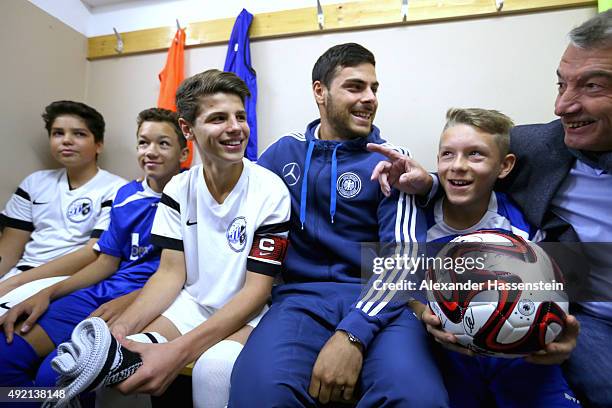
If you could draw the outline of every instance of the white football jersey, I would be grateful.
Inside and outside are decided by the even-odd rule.
[[[16,267],[35,267],[80,248],[92,237],[97,238],[108,227],[110,210],[117,190],[127,181],[100,168],[94,177],[85,184],[75,189],[70,189],[66,170],[62,169],[37,171],[26,177],[6,205],[0,216],[0,223],[6,226],[31,232],[31,239],[26,245],[22,257]]]
[[[286,251],[290,214],[290,196],[282,180],[268,170],[244,159],[244,168],[238,182],[221,205],[211,195],[204,180],[203,167],[199,165],[174,177],[165,187],[154,221],[151,242],[163,248],[184,251],[187,275],[184,289],[202,306],[220,308],[243,287],[247,270],[272,276],[276,276],[280,272],[282,260]]]

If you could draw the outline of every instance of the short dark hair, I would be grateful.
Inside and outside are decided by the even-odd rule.
[[[464,124],[481,130],[489,134],[493,135],[494,140],[498,147],[502,157],[506,156],[509,152],[510,136],[509,137],[510,130],[514,125],[513,121],[506,115],[498,111],[478,108],[450,108],[446,114],[446,122],[444,130],[459,124]]]
[[[569,35],[571,43],[575,46],[582,49],[588,49],[612,47],[612,9],[610,9],[605,12],[600,13],[585,22],[579,26],[570,31]]]
[[[319,81],[328,88],[329,88],[332,81],[338,69],[346,67],[354,67],[364,63],[368,63],[375,66],[375,57],[371,52],[361,45],[354,43],[346,43],[334,46],[330,48],[323,54],[319,57],[314,66],[312,72],[312,83]]]
[[[176,93],[176,105],[180,117],[193,124],[199,113],[200,98],[206,96],[218,93],[226,93],[238,96],[244,104],[246,97],[251,95],[246,83],[234,73],[221,71],[216,69],[211,69],[195,75],[184,80],[180,85]]]
[[[187,146],[185,138],[178,123],[178,113],[166,109],[158,108],[150,108],[140,112],[137,117],[137,135],[144,121],[145,122],[165,122],[171,125],[177,136],[181,149]]]
[[[95,109],[83,103],[65,100],[53,102],[45,107],[45,111],[42,115],[48,135],[50,136],[53,124],[57,117],[64,115],[71,115],[80,117],[85,123],[88,129],[92,132],[96,143],[103,143],[104,139],[105,123],[103,116]]]

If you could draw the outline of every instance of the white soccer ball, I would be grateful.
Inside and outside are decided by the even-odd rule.
[[[568,300],[563,288],[563,280],[558,267],[539,246],[512,234],[495,231],[480,231],[458,237],[443,247],[437,256],[449,262],[437,264],[427,272],[429,283],[428,298],[430,307],[439,318],[445,331],[453,333],[461,345],[481,354],[503,357],[519,357],[542,349],[561,334],[565,326],[565,317],[568,312]],[[471,259],[475,266],[468,269],[457,267],[466,264],[465,259]]]

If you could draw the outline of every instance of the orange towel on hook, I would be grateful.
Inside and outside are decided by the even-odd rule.
[[[186,37],[185,33],[185,29],[178,29],[175,35],[168,53],[165,67],[159,74],[160,86],[160,90],[157,107],[176,111],[175,96],[177,88],[184,79],[184,50]],[[191,164],[193,156],[193,147],[191,141],[188,141],[189,154],[187,159],[182,165],[183,168],[189,168]]]

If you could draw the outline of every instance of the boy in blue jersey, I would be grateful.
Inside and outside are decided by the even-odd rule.
[[[160,249],[150,243],[150,233],[162,190],[174,175],[178,174],[181,162],[187,157],[186,142],[179,127],[177,115],[167,110],[153,108],[141,112],[138,117],[137,145],[138,161],[146,176],[142,181],[133,181],[119,190],[112,208],[110,225],[93,248],[99,253],[97,260],[67,279],[45,289],[14,307],[0,319],[4,332],[0,337],[0,382],[3,386],[54,385],[56,374],[50,369],[49,362],[56,353],[51,353],[57,345],[69,339],[72,329],[90,314],[99,315],[106,320],[113,320],[132,299],[159,265]],[[15,322],[24,314],[28,318],[15,326]]]
[[[454,109],[448,111],[446,117],[447,121],[440,139],[438,155],[438,176],[444,195],[427,207],[427,243],[446,243],[458,236],[485,229],[510,232],[527,240],[539,241],[543,238],[542,233],[527,222],[518,207],[503,193],[493,191],[495,182],[506,177],[511,171],[515,162],[515,156],[509,152],[509,132],[513,124],[510,118],[496,111],[481,109]],[[536,365],[519,358],[513,359],[479,356],[455,344],[453,335],[444,333],[453,343],[446,343],[447,349],[441,349],[440,363],[452,407],[487,407],[493,405],[500,407],[537,406],[574,407],[578,404],[562,375],[560,365]],[[410,304],[417,315],[422,316],[427,307],[415,300]]]
[[[229,407],[297,407],[358,400],[360,405],[370,407],[399,406],[447,406],[447,399],[441,376],[429,351],[426,333],[414,315],[392,299],[394,293],[372,292],[361,295],[361,245],[368,242],[400,243],[416,251],[418,241],[424,242],[426,230],[424,214],[415,206],[415,196],[396,192],[385,198],[368,176],[382,156],[366,152],[366,142],[385,144],[373,122],[378,105],[375,60],[372,53],[358,44],[350,43],[332,47],[319,58],[312,71],[312,87],[321,117],[308,125],[305,133],[286,135],[263,152],[258,163],[282,177],[290,192],[292,205],[290,228],[291,243],[283,267],[284,284],[274,287],[271,308],[250,336],[233,369]],[[419,190],[428,190],[432,179],[421,167],[413,179]]]

